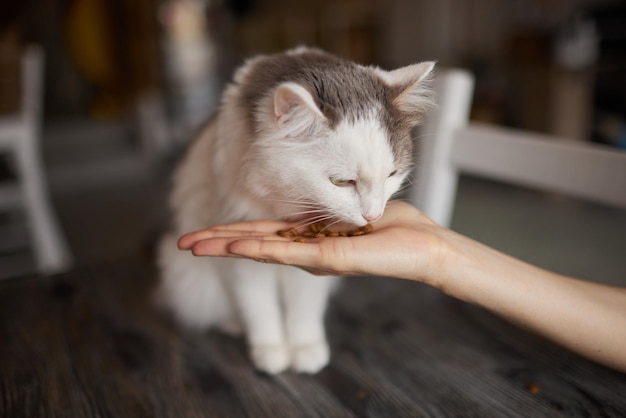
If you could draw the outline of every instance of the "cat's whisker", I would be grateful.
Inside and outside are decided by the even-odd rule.
[[[410,187],[414,188],[417,187],[416,180],[417,179],[413,176],[407,176],[407,177],[404,184],[403,184],[399,190],[400,191],[404,191],[408,188]]]
[[[303,215],[320,214],[324,213],[324,211],[320,209],[315,209],[311,210],[308,210],[293,212],[286,214],[279,215],[271,219],[274,220],[279,220],[293,218],[299,218],[303,216]],[[308,219],[310,218],[305,218]]]
[[[298,211],[289,213],[287,216],[289,217],[293,217],[297,215],[308,214],[324,213],[326,212],[322,209],[305,209],[307,210]]]
[[[428,137],[433,137],[437,135],[438,134],[420,134],[418,135],[413,137],[415,141],[416,140],[422,139]]]
[[[297,198],[287,199],[267,198],[265,198],[265,200],[284,203],[305,204],[315,204],[315,201],[305,197],[301,197],[303,198],[295,199]]]
[[[331,214],[325,213],[324,214],[317,216],[305,219],[295,225],[293,225],[297,228],[307,227],[311,225],[316,223],[325,222],[330,219],[334,218]]]
[[[304,219],[296,225],[298,228],[303,227],[307,227],[313,224],[326,221],[327,220],[332,218],[332,216],[326,213],[317,216],[305,219]]]
[[[334,221],[324,226],[324,228],[320,231],[323,232],[330,229],[329,228],[341,222],[341,219],[335,218],[334,217]]]
[[[301,200],[292,200],[270,199],[264,199],[267,201],[278,203],[285,203],[294,205],[298,206],[307,207],[318,208],[319,206],[320,205],[312,201],[309,202]]]
[[[401,186],[395,194],[396,195],[402,194],[408,190],[413,189],[416,187],[416,183],[415,185],[411,180],[407,180],[407,182]]]

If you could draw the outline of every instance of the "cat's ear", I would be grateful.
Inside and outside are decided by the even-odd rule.
[[[376,69],[378,74],[393,90],[396,95],[392,103],[402,110],[409,112],[423,112],[434,105],[434,95],[431,88],[433,72],[436,63],[432,61],[428,61],[403,67],[390,71],[385,71],[380,69]]]
[[[316,104],[311,94],[303,87],[295,83],[288,82],[280,85],[275,89],[273,97],[273,112],[274,120],[280,128],[286,128],[293,132],[297,132],[315,122],[326,119]]]

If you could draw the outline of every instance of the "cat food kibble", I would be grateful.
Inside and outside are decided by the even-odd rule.
[[[308,230],[304,231],[300,234],[294,227],[287,230],[278,230],[276,234],[284,238],[295,238],[293,242],[305,242],[304,238],[313,238],[336,237],[351,237],[364,235],[373,231],[373,226],[369,224],[350,231],[324,231],[325,225],[322,223],[314,223],[310,225]]]
[[[294,228],[290,228],[292,229],[278,231],[278,235],[285,238],[290,238],[299,236],[299,235],[298,231]]]
[[[532,394],[538,394],[540,390],[539,386],[538,385],[534,383],[530,383],[527,387],[528,392],[529,392]]]

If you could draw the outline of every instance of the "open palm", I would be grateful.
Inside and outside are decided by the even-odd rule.
[[[179,249],[191,249],[194,255],[205,256],[243,257],[265,262],[293,265],[306,269],[316,274],[349,275],[388,275],[407,278],[415,278],[416,272],[421,272],[424,278],[430,276],[431,258],[441,252],[441,243],[440,234],[447,232],[409,204],[401,201],[393,201],[388,204],[384,215],[374,226],[374,231],[366,235],[354,237],[332,237],[307,239],[302,243],[278,236],[276,231],[290,227],[289,223],[273,221],[249,221],[217,226],[185,235],[179,239]]]

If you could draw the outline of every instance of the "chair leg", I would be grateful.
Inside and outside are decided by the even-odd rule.
[[[27,130],[19,142],[17,157],[17,168],[29,225],[29,229],[34,248],[38,272],[45,274],[52,274],[67,271],[73,265],[73,259],[52,208],[43,172],[43,167],[36,144],[35,132]]]

